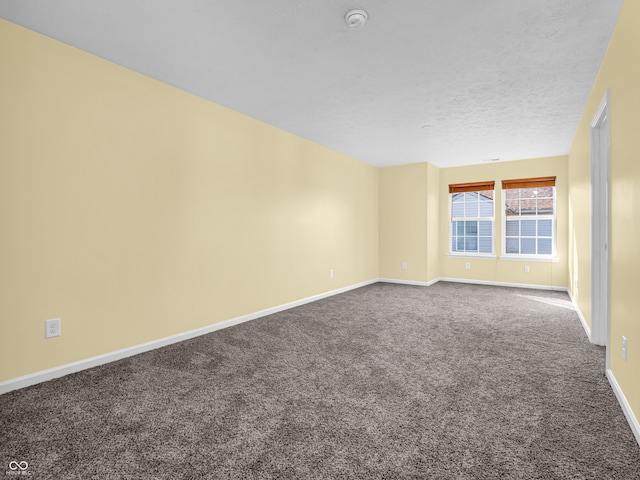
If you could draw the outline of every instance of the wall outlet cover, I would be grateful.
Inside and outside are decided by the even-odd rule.
[[[49,338],[56,337],[61,335],[61,318],[55,318],[51,319],[45,321],[46,330],[45,331],[45,338]]]

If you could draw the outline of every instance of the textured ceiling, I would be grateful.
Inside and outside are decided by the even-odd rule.
[[[371,164],[381,166],[428,161],[440,167],[472,164],[496,158],[508,160],[567,154],[623,2],[619,0],[107,0],[1,0],[0,16],[29,28]],[[353,7],[366,9],[370,19],[361,29],[349,29],[343,15]]]

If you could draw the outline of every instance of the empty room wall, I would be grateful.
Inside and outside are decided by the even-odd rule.
[[[376,278],[378,274],[378,169],[0,19],[0,61],[3,73],[0,94],[0,217],[2,232],[0,247],[0,382],[150,341]],[[55,317],[62,318],[62,336],[44,340],[44,320]]]
[[[567,156],[561,156],[440,169],[427,162],[380,169],[380,208],[380,278],[417,283],[428,283],[441,278],[479,282],[519,284],[563,288],[567,288]],[[556,176],[557,242],[557,262],[499,259],[502,254],[502,213],[501,180],[534,177],[538,176]],[[468,256],[449,256],[450,212],[448,184],[493,180],[496,184],[495,246],[496,257],[491,259]],[[470,270],[464,267],[468,261],[471,265]],[[529,273],[523,272],[526,264],[529,268]],[[407,269],[401,268],[405,262]]]
[[[567,287],[567,156],[491,163],[471,166],[440,169],[440,221],[441,277],[461,280],[536,285],[544,287]],[[501,193],[501,180],[536,177],[556,176],[557,254],[558,262],[501,259],[502,251],[502,221],[503,201]],[[494,247],[497,258],[488,258],[448,256],[450,249],[450,217],[449,184],[486,181],[495,181],[495,208]],[[529,273],[524,272],[524,265],[529,266]],[[470,263],[470,269],[465,268],[466,263]]]
[[[439,168],[427,163],[418,163],[406,165],[382,168],[379,173],[380,191],[379,197],[380,229],[380,256],[379,265],[381,278],[420,283],[430,282],[439,276],[439,240],[437,219],[438,211],[438,190]]]
[[[640,298],[638,291],[637,275],[640,270],[640,256],[638,252],[640,233],[640,141],[638,115],[640,110],[640,2],[627,0],[624,4],[569,154],[569,197],[571,217],[569,236],[571,261],[569,265],[572,292],[587,322],[591,325],[590,263],[591,259],[590,224],[591,217],[590,200],[590,124],[607,89],[610,89],[610,126],[611,130],[610,155],[611,160],[610,185],[610,270],[611,274],[610,321],[610,367],[636,418],[640,418]],[[622,335],[628,339],[627,360],[623,360],[621,352]]]

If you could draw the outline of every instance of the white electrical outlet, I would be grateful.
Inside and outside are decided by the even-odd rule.
[[[627,358],[627,338],[624,336],[622,336],[622,356],[625,361]]]
[[[470,262],[466,262],[465,265],[465,269],[470,269],[471,267],[471,266]]]
[[[61,318],[55,318],[51,319],[45,321],[46,328],[45,333],[45,338],[49,338],[56,337],[61,335]]]
[[[334,271],[335,270],[331,269],[329,271],[329,276],[330,278],[334,278]]]
[[[528,265],[524,266],[524,271],[525,273],[529,273],[530,271],[530,269]]]
[[[402,269],[405,270],[407,269],[407,264],[406,262],[402,262]]]

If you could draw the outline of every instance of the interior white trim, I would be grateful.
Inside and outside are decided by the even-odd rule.
[[[572,294],[571,290],[567,289],[567,292],[577,314],[581,322],[583,328],[590,342],[591,342],[591,330],[587,323],[585,318],[582,313],[575,299]]]
[[[640,447],[640,424],[638,420],[635,416],[626,398],[613,373],[611,369],[606,369],[606,375],[619,403],[633,433],[637,442]]]
[[[597,127],[603,114],[607,115],[609,114],[607,110],[609,105],[609,101],[610,91],[611,90],[607,89],[604,94],[603,98],[602,98],[598,108],[593,118],[590,126],[593,128]]]
[[[515,255],[510,255],[506,254],[500,256],[499,259],[505,261],[517,261],[534,262],[555,263],[559,263],[559,257],[553,256],[537,256]]]
[[[0,382],[0,395],[15,390],[40,383],[97,366],[101,365],[183,341],[232,326],[299,306],[378,282],[377,278],[305,298],[278,306],[270,308],[178,334],[89,358],[23,376]]]
[[[429,286],[433,285],[439,281],[440,281],[440,277],[427,282],[417,281],[386,278],[379,278],[378,281],[380,282],[387,283],[402,284],[406,285],[423,286]]]
[[[443,281],[458,283],[476,284],[481,285],[499,286],[521,288],[525,288],[541,290],[548,290],[568,292],[568,288],[563,286],[555,286],[531,284],[504,282],[469,279],[451,278],[443,277],[438,280]]]
[[[591,126],[591,155],[590,159],[591,179],[591,290],[591,340],[593,344],[606,346],[606,364],[609,369],[610,280],[610,260],[609,256],[610,234],[610,113],[609,91],[607,88],[592,121]]]
[[[497,256],[494,254],[484,254],[480,253],[476,254],[467,252],[460,252],[462,253],[455,252],[447,253],[447,257],[452,258],[462,258],[477,259],[481,259],[496,260]]]

